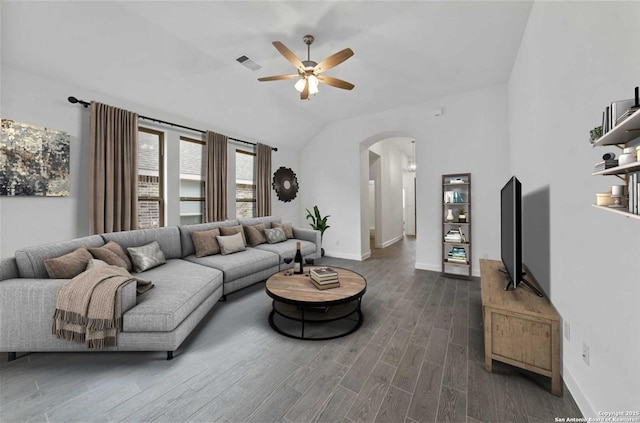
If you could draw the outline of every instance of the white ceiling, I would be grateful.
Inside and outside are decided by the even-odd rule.
[[[68,93],[86,100],[101,100],[83,97],[83,88],[144,105],[168,116],[184,117],[232,135],[298,149],[303,146],[329,122],[425,101],[429,99],[503,83],[508,80],[533,1],[419,1],[349,2],[344,1],[272,2],[178,2],[36,2],[2,1],[2,60],[4,65],[53,78],[77,87],[78,91]],[[306,58],[306,48],[301,38],[308,33],[317,37],[311,48],[311,59],[318,61],[348,46],[356,53],[353,57],[325,74],[352,82],[356,86],[352,92],[321,85],[319,94],[308,101],[300,101],[293,81],[257,82],[258,77],[296,72],[293,66],[282,57],[270,42],[280,40],[301,58]],[[264,67],[255,73],[238,64],[235,59],[244,53]]]

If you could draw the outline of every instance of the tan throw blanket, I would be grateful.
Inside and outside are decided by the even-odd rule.
[[[117,332],[122,326],[122,312],[121,289],[124,284],[132,279],[137,281],[137,293],[143,293],[154,286],[151,282],[134,277],[125,269],[115,266],[98,266],[82,273],[67,282],[58,289],[52,331],[58,338],[85,344],[88,349],[99,349],[117,345]]]

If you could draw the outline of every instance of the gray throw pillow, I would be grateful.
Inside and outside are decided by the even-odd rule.
[[[246,249],[244,241],[242,237],[242,233],[238,233],[228,236],[217,236],[216,238],[220,247],[221,253],[222,255],[226,255],[242,251]]]
[[[135,272],[139,273],[158,266],[166,262],[164,254],[161,250],[157,241],[154,241],[146,245],[138,247],[131,247],[127,248],[132,261]]]
[[[287,240],[287,238],[284,231],[282,227],[277,227],[275,228],[269,229],[265,229],[264,232],[268,243],[271,244],[282,242]]]

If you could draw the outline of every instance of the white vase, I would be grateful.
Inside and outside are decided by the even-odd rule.
[[[452,209],[448,209],[446,219],[448,221],[453,221],[454,219],[453,213]]]

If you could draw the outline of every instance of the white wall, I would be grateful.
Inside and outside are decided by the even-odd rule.
[[[415,184],[414,186],[415,178],[415,173],[405,172],[403,175],[403,185],[405,193],[404,231],[406,235],[416,235],[415,214]]]
[[[83,236],[89,234],[87,182],[88,164],[89,112],[79,106],[68,103],[67,97],[73,95],[87,101],[94,100],[135,111],[141,114],[198,128],[216,130],[215,121],[205,124],[139,104],[124,101],[95,90],[63,84],[57,81],[27,73],[2,65],[1,72],[2,95],[0,103],[1,117],[70,132],[71,137],[70,196],[61,198],[25,197],[0,197],[0,257],[12,256],[16,249]],[[179,204],[177,200],[179,190],[178,143],[180,133],[166,126],[157,126],[142,120],[143,125],[164,131],[167,148],[165,158],[167,162],[166,189],[171,199],[167,205],[166,223],[172,225],[179,224]],[[273,192],[273,214],[281,215],[285,222],[300,223],[299,201],[285,203],[278,201]],[[281,166],[292,167],[295,172],[299,165],[297,151],[280,148],[278,152],[274,152],[272,161],[274,170]],[[235,138],[245,139],[240,128],[238,133],[224,133]],[[275,141],[261,140],[266,143],[279,147]],[[186,131],[185,135],[195,136]]]
[[[534,264],[533,272],[547,288],[552,301],[566,323],[570,323],[570,340],[562,339],[563,377],[586,417],[596,417],[599,411],[639,410],[640,397],[640,222],[595,209],[589,205],[595,202],[595,194],[618,182],[615,177],[590,177],[591,169],[606,151],[620,152],[613,147],[592,149],[588,143],[589,129],[600,125],[602,110],[612,101],[632,97],[634,87],[640,83],[640,38],[638,34],[640,2],[535,2],[509,83],[509,114],[512,171],[522,180],[524,197],[536,198],[529,205],[538,209],[537,227],[529,232],[544,233],[542,237],[532,239],[542,245],[524,245],[524,260]],[[585,364],[581,357],[583,341],[589,345],[590,365]],[[528,225],[526,207],[523,211],[524,225]],[[548,206],[537,207],[540,202]]]
[[[368,206],[368,148],[378,141],[395,136],[416,138],[417,186],[417,240],[416,267],[437,270],[441,269],[441,175],[445,173],[471,172],[473,176],[473,272],[478,275],[478,258],[483,254],[499,259],[499,190],[508,176],[508,156],[507,97],[506,84],[458,95],[333,123],[329,125],[304,148],[300,158],[303,177],[308,187],[302,195],[303,203],[317,203],[322,211],[341,218],[332,217],[330,229],[325,233],[324,247],[328,255],[361,260],[364,250],[361,241],[361,233],[368,230],[368,221],[361,222],[361,209]],[[432,109],[443,106],[444,114],[438,117],[432,116]]]
[[[380,233],[376,233],[376,248],[384,248],[403,238],[403,220],[402,193],[403,183],[402,174],[403,168],[407,168],[407,161],[405,156],[388,140],[383,140],[370,147],[369,150],[379,155],[380,159],[379,202],[381,206],[377,209],[379,212],[377,218],[380,222],[378,228]]]

